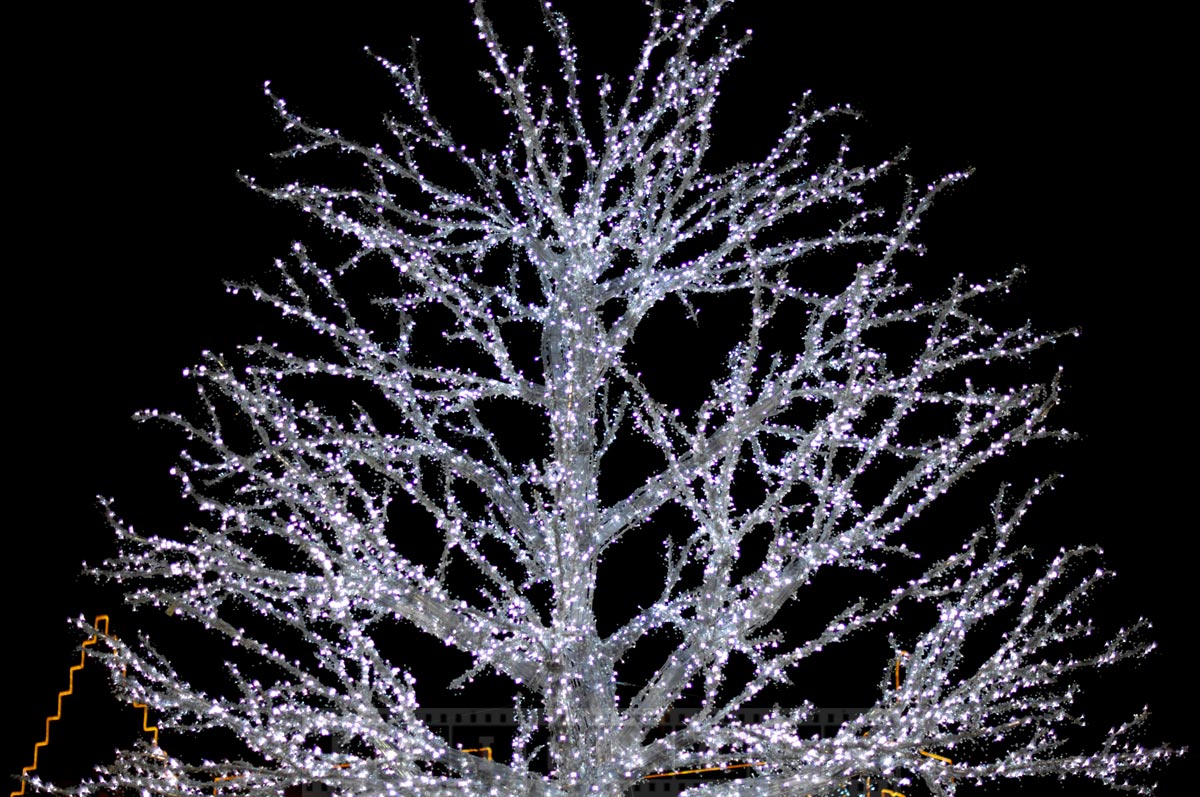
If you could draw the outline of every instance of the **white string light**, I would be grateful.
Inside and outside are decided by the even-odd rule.
[[[331,267],[298,243],[271,283],[244,288],[318,334],[323,354],[260,341],[228,359],[210,353],[190,372],[207,409],[201,417],[165,416],[189,438],[178,479],[205,519],[175,538],[142,535],[111,512],[122,552],[97,572],[130,584],[129,600],[194,621],[234,643],[228,693],[197,687],[148,645],[109,640],[117,690],[151,706],[163,731],[229,730],[247,749],[244,760],[203,763],[138,749],[123,753],[98,782],[166,794],[226,792],[275,794],[287,786],[319,780],[348,795],[620,795],[649,774],[754,761],[753,777],[706,784],[709,795],[821,795],[869,777],[946,794],[971,781],[1075,774],[1118,786],[1172,752],[1132,742],[1136,719],[1090,753],[1066,745],[1078,673],[1146,652],[1137,627],[1097,646],[1073,609],[1104,575],[1087,550],[1064,551],[1031,580],[1018,568],[1030,558],[1009,543],[1039,484],[1018,500],[996,499],[992,525],[890,592],[837,611],[810,640],[779,632],[778,613],[825,567],[880,568],[915,517],[979,465],[1037,440],[1066,438],[1047,418],[1058,400],[1058,380],[1008,385],[982,365],[1021,360],[1058,336],[991,326],[975,313],[981,299],[1008,291],[1015,276],[973,284],[962,277],[933,299],[905,284],[897,269],[922,250],[913,237],[936,193],[965,176],[957,172],[876,211],[896,164],[854,165],[846,146],[817,160],[808,145],[850,109],[800,104],[763,158],[716,172],[705,166],[719,84],[744,44],[714,31],[719,1],[673,10],[658,8],[630,80],[598,79],[599,105],[589,107],[565,20],[545,3],[545,22],[558,44],[558,80],[537,77],[530,50],[513,56],[476,3],[474,24],[494,66],[485,75],[512,131],[500,152],[473,152],[434,117],[415,68],[379,58],[405,101],[386,144],[364,145],[299,117],[267,88],[301,158],[325,150],[358,162],[367,179],[354,189],[299,182],[259,190],[302,209],[355,246],[352,257]],[[886,679],[877,704],[826,739],[801,735],[808,704],[742,722],[737,713],[822,651],[922,600],[937,606],[937,620],[910,648],[898,686]],[[474,657],[467,679],[491,671],[518,683],[537,705],[520,707],[511,759],[488,761],[451,747],[420,720],[414,679],[376,643],[402,622]],[[693,310],[712,299],[742,300],[741,336],[706,398],[683,410],[669,405],[631,352],[656,310],[674,300]],[[625,538],[670,511],[688,526],[667,538],[659,597],[610,634],[598,630],[595,601],[601,559]],[[655,452],[651,476],[626,496],[601,500],[601,472],[622,465],[611,449],[630,439]],[[679,644],[631,694],[617,688],[630,652],[666,630]],[[518,405],[529,411],[530,459],[515,458],[496,419]],[[354,269],[389,268],[388,295],[368,306],[345,286]],[[985,622],[1011,624],[992,655],[966,663],[963,641]],[[446,549],[440,564],[419,563],[397,551],[398,535],[437,535]],[[835,290],[806,289],[804,276],[843,254],[859,261]],[[397,529],[392,502],[410,503],[429,517],[428,527]],[[663,735],[658,720],[683,703],[698,707],[684,726]],[[743,541],[765,539],[761,563],[738,569]],[[453,573],[464,562],[476,568],[478,583],[466,589]],[[815,216],[835,220],[815,234],[792,223]],[[433,155],[456,164],[453,179],[425,165]],[[249,615],[279,632],[267,638],[237,620]],[[751,661],[752,673],[734,684],[730,660]],[[536,336],[536,360],[518,342]]]

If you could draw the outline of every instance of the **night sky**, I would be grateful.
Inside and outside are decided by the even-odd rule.
[[[473,66],[481,53],[465,1],[417,18],[400,11],[322,14],[282,22],[236,14],[160,21],[99,11],[29,25],[20,79],[10,77],[10,181],[8,356],[10,540],[6,597],[10,671],[3,767],[11,776],[27,763],[82,638],[68,620],[107,611],[119,636],[153,625],[122,610],[117,593],[80,575],[80,562],[101,560],[113,547],[95,496],[111,496],[134,521],[168,529],[177,525],[177,486],[166,476],[180,442],[169,430],[133,424],[136,409],[184,407],[192,389],[179,375],[205,349],[228,351],[276,324],[268,310],[224,291],[225,280],[250,280],[314,226],[239,184],[239,171],[269,179],[279,173],[266,154],[284,142],[261,86],[266,79],[296,110],[321,123],[370,136],[382,111],[394,107],[387,81],[361,47],[401,60],[415,34],[437,112],[486,136],[498,124]],[[1061,423],[1081,433],[1079,442],[1026,450],[970,488],[986,499],[998,481],[1064,473],[1060,487],[1038,505],[1023,528],[1026,540],[1045,552],[1080,542],[1100,543],[1120,575],[1089,608],[1109,628],[1147,616],[1161,650],[1090,685],[1087,707],[1105,727],[1147,702],[1155,712],[1147,740],[1186,744],[1197,674],[1185,667],[1184,638],[1194,609],[1193,520],[1188,509],[1196,404],[1184,384],[1196,368],[1184,355],[1187,288],[1182,244],[1196,188],[1182,128],[1184,62],[1175,19],[1045,16],[870,16],[861,7],[810,15],[749,1],[727,17],[730,29],[755,28],[755,39],[725,85],[716,120],[721,151],[756,158],[782,126],[787,104],[811,88],[819,105],[849,101],[866,116],[848,128],[866,158],[911,147],[907,168],[924,182],[948,170],[975,168],[974,177],[938,202],[921,236],[931,255],[913,266],[986,279],[1019,264],[1029,270],[1003,312],[1048,329],[1079,327],[1083,334],[1030,363],[1030,379],[1043,379],[1060,363],[1065,369]],[[103,760],[117,741],[133,739],[137,713],[103,701],[100,677],[83,680],[44,756],[45,771],[72,777],[87,760]],[[578,2],[559,4],[575,22],[586,71],[622,73],[644,28],[640,4],[624,0],[603,10]],[[534,4],[512,16],[492,11],[512,47]],[[1181,782],[1188,761],[1165,774],[1162,783]],[[456,700],[479,706],[489,695],[480,691]],[[984,505],[963,526],[981,524]]]

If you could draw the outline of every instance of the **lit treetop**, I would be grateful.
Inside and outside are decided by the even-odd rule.
[[[1094,755],[1062,747],[1057,732],[1072,723],[1073,673],[1145,651],[1130,631],[1083,653],[1068,649],[1091,628],[1071,610],[1101,576],[1082,551],[1064,552],[1028,584],[1008,539],[1032,497],[996,503],[992,528],[965,535],[963,549],[881,596],[837,610],[811,639],[783,633],[775,617],[825,567],[879,568],[913,518],[980,464],[1034,440],[1065,436],[1046,421],[1058,397],[1055,382],[1008,385],[979,365],[1022,358],[1055,339],[1025,327],[997,330],[974,314],[980,296],[1008,291],[1011,279],[973,283],[960,277],[937,299],[910,288],[896,273],[934,193],[963,176],[956,173],[881,210],[866,201],[894,164],[854,165],[844,144],[824,159],[810,139],[847,108],[799,105],[762,159],[718,170],[706,165],[719,83],[745,44],[711,32],[722,1],[667,11],[659,6],[628,82],[600,78],[598,113],[581,99],[578,60],[562,16],[543,6],[561,63],[557,84],[540,85],[529,49],[514,61],[475,2],[475,25],[494,66],[484,74],[512,131],[500,151],[480,152],[459,142],[432,112],[416,68],[379,59],[395,81],[407,111],[387,123],[391,143],[366,146],[304,120],[276,98],[276,109],[298,142],[287,156],[331,152],[363,167],[354,188],[295,182],[262,191],[312,214],[353,248],[332,268],[298,243],[272,286],[251,286],[254,295],[308,326],[325,343],[304,354],[260,341],[232,361],[211,354],[192,372],[207,410],[200,419],[170,415],[190,440],[178,478],[205,516],[180,539],[141,535],[113,514],[123,553],[101,572],[135,582],[129,601],[166,608],[225,635],[251,657],[229,665],[236,690],[200,690],[153,650],[112,641],[118,688],[155,708],[162,728],[232,730],[249,750],[246,761],[194,764],[144,751],[123,755],[105,779],[157,792],[208,794],[213,776],[241,775],[221,788],[264,793],[318,779],[345,793],[618,795],[649,773],[753,759],[756,777],[705,786],[712,795],[829,793],[853,778],[923,779],[936,794],[974,780],[1074,774],[1116,783],[1165,755],[1115,735]],[[796,705],[747,724],[735,715],[803,661],[915,600],[935,603],[939,618],[908,652],[903,681],[832,738],[802,738],[797,726],[810,706],[797,685]],[[466,679],[490,670],[510,679],[525,697],[511,761],[486,762],[452,748],[418,720],[414,679],[382,651],[394,624],[405,621],[475,658]],[[722,318],[743,330],[702,401],[674,408],[631,352],[655,311],[674,299],[693,313],[707,302],[742,303]],[[609,633],[597,625],[599,564],[625,537],[661,534],[665,560],[659,597]],[[647,479],[616,499],[601,494],[601,473],[625,466],[612,450],[631,439],[655,452]],[[967,666],[961,647],[968,632],[997,615],[1011,626],[982,664]],[[632,652],[672,642],[632,691],[617,682]],[[412,540],[438,534],[444,550],[437,564],[402,554]],[[658,721],[674,705],[698,707],[685,727],[664,735]],[[398,500],[424,510],[428,526],[398,520]],[[372,274],[373,302],[351,285],[361,272]],[[753,537],[762,559],[740,563],[741,544]],[[333,753],[315,744],[325,734],[342,740]],[[505,429],[520,422],[520,446]]]

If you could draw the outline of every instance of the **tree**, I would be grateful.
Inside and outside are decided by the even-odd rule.
[[[382,60],[409,107],[387,147],[360,145],[276,105],[305,158],[339,154],[363,165],[366,183],[334,188],[297,182],[263,190],[314,215],[352,249],[319,257],[298,246],[273,283],[249,289],[320,334],[306,353],[259,342],[233,360],[211,354],[193,373],[207,408],[199,420],[170,416],[193,441],[179,478],[203,515],[183,539],[143,536],[112,515],[124,552],[102,572],[139,583],[129,599],[196,620],[243,650],[230,691],[196,688],[160,655],[111,640],[116,686],[130,698],[154,706],[163,727],[231,730],[251,749],[246,763],[191,766],[150,749],[124,756],[109,773],[113,782],[155,790],[210,790],[212,777],[244,774],[230,788],[254,791],[320,778],[350,792],[616,794],[651,772],[754,758],[760,777],[712,788],[719,793],[821,793],[857,777],[923,778],[936,792],[963,780],[1073,773],[1116,782],[1167,754],[1113,736],[1096,755],[1064,751],[1055,734],[1071,721],[1072,673],[1143,652],[1137,628],[1090,648],[1070,611],[1101,577],[1084,550],[1063,553],[1027,586],[1009,538],[1041,484],[1016,501],[997,498],[990,528],[964,537],[966,546],[878,595],[832,613],[813,636],[798,640],[779,620],[824,569],[881,567],[902,553],[903,535],[928,506],[985,462],[1032,441],[1066,436],[1047,422],[1058,384],[1008,386],[998,363],[1023,359],[1057,336],[989,327],[974,308],[1013,281],[956,282],[939,295],[904,284],[896,270],[920,248],[913,237],[934,195],[963,175],[903,194],[888,213],[869,208],[898,182],[893,162],[856,167],[844,146],[821,159],[821,132],[850,111],[800,105],[773,149],[758,161],[720,169],[709,164],[711,116],[719,82],[742,46],[709,34],[719,4],[656,16],[630,83],[601,82],[599,114],[585,108],[565,22],[546,12],[562,56],[561,86],[535,89],[531,59],[511,63],[479,6],[475,20],[496,65],[490,79],[512,128],[512,138],[493,155],[463,147],[432,115],[416,70]],[[805,704],[748,726],[731,718],[814,655],[920,601],[937,605],[936,622],[910,646],[898,688],[888,661],[880,703],[831,739],[798,738]],[[416,686],[385,648],[395,623],[409,623],[471,654],[474,676],[491,670],[518,684],[529,706],[512,760],[490,764],[450,749],[415,718]],[[686,404],[644,362],[657,317],[673,307],[735,319],[704,398]],[[599,569],[634,536],[663,540],[660,590],[647,607],[602,632]],[[651,471],[622,496],[611,472],[623,446]],[[985,658],[963,649],[967,633],[1004,621],[1010,628]],[[662,737],[657,721],[671,705],[698,705],[689,727]],[[412,536],[431,533],[404,504],[427,514],[443,545],[427,563]],[[961,751],[951,769],[920,751]],[[391,281],[385,300],[369,302],[384,270]],[[335,753],[313,746],[328,732],[342,739]],[[645,674],[630,661],[662,651]],[[534,749],[546,744],[548,777]]]

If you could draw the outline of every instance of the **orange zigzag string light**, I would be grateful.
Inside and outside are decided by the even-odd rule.
[[[49,745],[51,725],[62,718],[63,700],[74,693],[74,675],[83,669],[86,664],[87,647],[95,645],[101,636],[109,636],[109,615],[96,615],[93,625],[98,631],[81,644],[79,663],[70,667],[68,673],[68,688],[58,693],[56,710],[55,714],[46,718],[44,738],[34,746],[33,761],[30,765],[22,769],[20,789],[10,793],[10,797],[23,797],[30,774],[37,770],[40,750]],[[135,702],[133,706],[143,711],[142,730],[151,734],[154,747],[158,747],[158,727],[149,725],[147,704]]]

